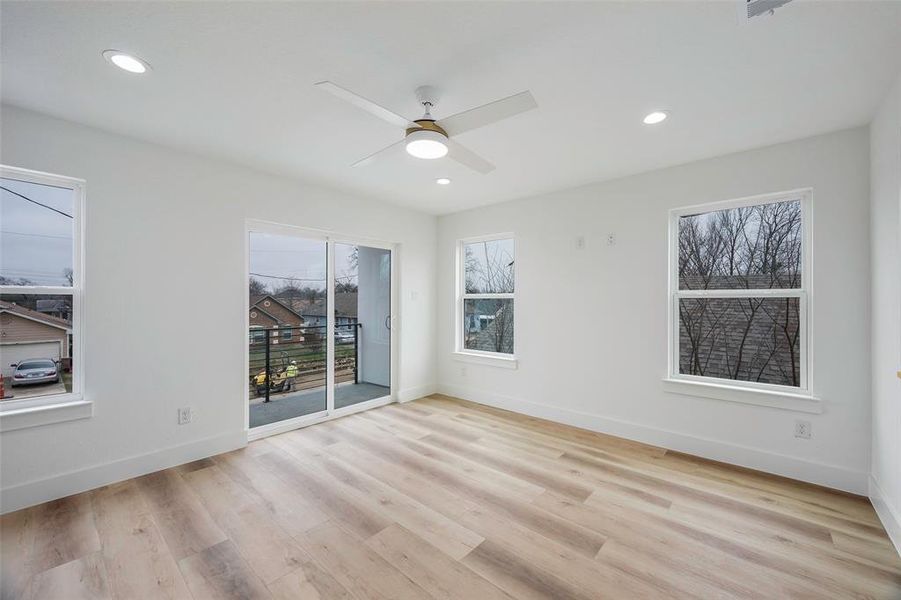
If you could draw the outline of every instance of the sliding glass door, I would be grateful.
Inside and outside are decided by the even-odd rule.
[[[255,436],[285,430],[346,412],[361,410],[390,400],[392,391],[392,250],[391,246],[363,245],[300,229],[266,223],[250,223],[248,232],[247,393],[249,427]]]
[[[335,339],[336,369],[335,408],[339,409],[370,400],[390,395],[391,360],[390,329],[391,301],[391,250],[336,242],[335,247],[336,274],[335,279]]]

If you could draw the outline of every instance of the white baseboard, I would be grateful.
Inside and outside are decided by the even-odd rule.
[[[871,475],[869,478],[869,497],[885,529],[897,552],[901,555],[901,516],[888,500],[875,479]]]
[[[398,402],[407,402],[433,394],[437,392],[437,387],[433,384],[428,384],[404,389],[399,391],[397,395]]]
[[[39,480],[24,483],[0,490],[0,515],[52,500],[83,492],[113,483],[240,448],[247,444],[247,433],[242,430],[183,444],[147,454],[129,457],[103,464],[81,469]]]
[[[758,449],[651,427],[635,423],[523,400],[455,385],[440,384],[439,391],[444,394],[487,405],[636,441],[701,457],[745,467],[862,495],[868,495],[868,473],[806,460]]]

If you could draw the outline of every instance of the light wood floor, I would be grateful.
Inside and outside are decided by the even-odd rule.
[[[244,449],[6,515],[2,519],[2,598],[66,599],[89,598],[358,598],[487,600],[505,598],[699,598],[901,598],[901,563],[866,499],[435,395],[407,405],[393,405],[256,442]]]

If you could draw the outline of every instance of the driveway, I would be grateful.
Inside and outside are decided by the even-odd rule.
[[[65,385],[61,382],[57,383],[29,385],[23,386],[11,387],[4,377],[4,383],[6,383],[4,400],[14,399],[18,400],[23,399],[54,394],[61,394],[66,393]]]

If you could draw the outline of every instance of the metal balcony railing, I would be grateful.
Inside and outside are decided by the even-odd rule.
[[[251,327],[249,331],[249,389],[251,398],[263,397],[265,402],[269,402],[273,396],[286,394],[295,390],[310,390],[325,386],[327,377],[327,355],[326,326],[296,326],[267,328]],[[358,384],[359,345],[362,328],[360,323],[335,324],[335,383],[351,381]]]

